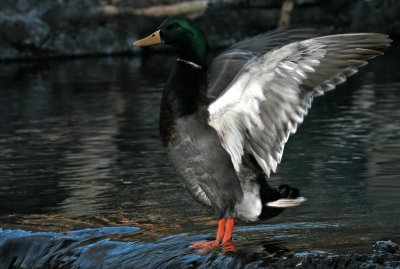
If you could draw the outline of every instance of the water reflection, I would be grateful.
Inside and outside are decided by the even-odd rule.
[[[130,225],[143,228],[135,240],[151,241],[155,238],[184,232],[206,234],[214,229],[214,220],[196,204],[180,184],[167,160],[158,138],[158,114],[161,88],[168,75],[173,58],[166,55],[157,55],[146,58],[110,58],[0,65],[0,226],[11,228],[20,227],[29,230],[69,230],[77,228],[117,225]],[[328,225],[312,229],[306,226],[276,231],[259,225],[241,223],[236,231],[239,242],[253,251],[266,245],[270,245],[281,236],[292,239],[281,248],[340,250],[364,249],[377,239],[400,239],[399,219],[400,215],[399,146],[400,129],[399,66],[395,59],[400,50],[394,46],[385,56],[377,59],[359,75],[352,78],[333,93],[317,99],[306,121],[289,141],[278,173],[271,178],[272,185],[284,183],[299,187],[309,200],[304,206],[288,211],[271,221],[272,226],[284,222],[320,222]]]

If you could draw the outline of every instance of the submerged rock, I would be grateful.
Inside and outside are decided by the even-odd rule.
[[[47,57],[57,57],[108,54],[132,53],[131,42],[155,29],[166,16],[181,14],[196,18],[207,32],[212,47],[227,46],[245,37],[276,28],[280,18],[282,1],[273,0],[263,1],[223,0],[189,0],[185,2],[174,0],[130,1],[76,0],[65,1],[41,0],[5,0],[0,2],[0,60],[31,59]],[[400,2],[387,0],[350,1],[293,0],[294,6],[290,20],[294,24],[304,24],[316,27],[324,33],[359,31],[367,31],[384,32],[390,34],[400,34],[400,21],[398,17],[400,10]]]

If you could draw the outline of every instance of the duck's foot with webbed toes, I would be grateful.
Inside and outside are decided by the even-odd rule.
[[[196,242],[191,245],[191,248],[198,249],[207,250],[211,250],[217,248],[221,246],[223,251],[226,252],[231,252],[236,251],[236,247],[232,241],[231,242],[232,234],[232,230],[234,225],[234,221],[232,217],[227,219],[223,218],[218,221],[218,227],[216,237],[217,238],[213,241],[202,241]]]

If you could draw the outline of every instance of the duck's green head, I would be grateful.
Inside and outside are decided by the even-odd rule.
[[[164,43],[177,49],[180,53],[180,57],[185,60],[191,61],[201,66],[205,67],[207,63],[207,50],[208,44],[204,33],[197,25],[187,18],[181,17],[170,17],[163,22],[154,33],[145,38],[144,38],[133,43],[134,46],[146,46],[160,43]]]

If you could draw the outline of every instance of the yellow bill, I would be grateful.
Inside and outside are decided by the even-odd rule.
[[[136,46],[148,46],[150,45],[162,43],[162,41],[160,35],[160,29],[152,34],[142,39],[136,41],[131,45]]]

